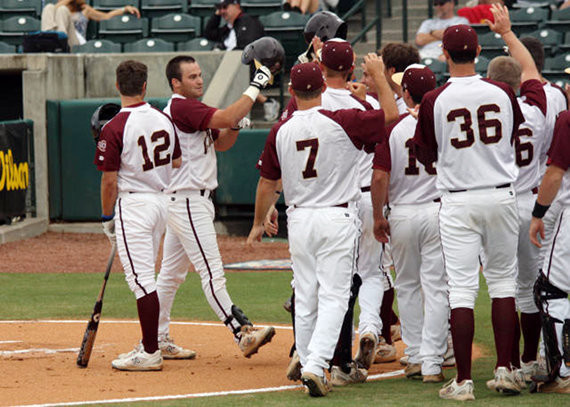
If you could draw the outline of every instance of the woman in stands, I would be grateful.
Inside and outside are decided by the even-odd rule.
[[[60,0],[55,4],[47,4],[42,11],[41,20],[41,31],[60,31],[67,34],[69,46],[80,45],[86,42],[87,25],[89,20],[99,21],[109,19],[113,17],[125,14],[132,14],[139,18],[141,14],[136,7],[128,5],[124,7],[105,12],[97,10],[90,6],[83,0]]]

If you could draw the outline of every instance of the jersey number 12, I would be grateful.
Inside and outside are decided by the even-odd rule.
[[[154,132],[151,136],[151,140],[154,146],[153,153],[153,160],[150,159],[145,137],[141,135],[138,139],[137,142],[142,151],[144,163],[142,167],[144,172],[160,166],[170,163],[171,157],[169,153],[164,156],[160,155],[165,151],[167,151],[170,146],[170,138],[168,133],[163,130]],[[161,140],[163,141],[157,144],[155,144]]]

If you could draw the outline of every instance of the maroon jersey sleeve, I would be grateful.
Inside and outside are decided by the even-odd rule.
[[[352,98],[362,105],[365,109],[366,110],[374,110],[374,107],[368,102],[357,97],[353,95],[351,95]]]
[[[280,126],[276,125],[271,130],[266,140],[266,143],[262,154],[261,161],[261,166],[260,175],[266,179],[275,180],[279,180],[281,177],[281,170],[277,154],[276,147],[276,137],[278,130]]]
[[[195,99],[191,99],[173,98],[171,104],[170,111],[173,121],[179,129],[186,133],[193,133],[197,131],[204,131],[207,129],[213,115],[218,109],[210,107]]]
[[[174,147],[173,154],[172,158],[175,159],[179,158],[182,156],[180,144],[178,136],[176,131],[174,128],[174,139],[175,137],[174,144],[175,142]]]
[[[385,141],[376,145],[374,152],[373,165],[373,169],[377,169],[382,170],[386,172],[391,172],[391,159],[389,141],[387,138]]]
[[[556,122],[553,139],[552,143],[548,152],[550,165],[554,165],[566,171],[570,166],[570,111],[566,110],[560,114]]]
[[[375,144],[380,143],[386,138],[385,127],[385,118],[383,110],[368,110],[364,111],[357,109],[342,109],[333,112],[326,110],[319,110],[320,113],[328,117],[340,125],[354,144],[356,148],[361,149],[364,147],[367,152],[372,152]]]
[[[545,116],[546,115],[547,107],[546,94],[545,94],[543,86],[541,82],[535,79],[531,79],[526,81],[522,83],[520,91],[521,97],[524,97],[524,102],[532,106],[537,106]]]
[[[120,169],[122,148],[123,148],[123,133],[126,122],[129,116],[129,112],[120,112],[110,121],[103,127],[97,146],[94,163],[99,171],[117,171]]]

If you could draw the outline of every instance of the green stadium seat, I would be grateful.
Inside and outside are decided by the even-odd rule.
[[[550,20],[546,21],[546,27],[548,28],[555,29],[562,32],[570,32],[570,7],[562,10],[554,10]]]
[[[547,20],[549,17],[550,11],[548,8],[534,7],[529,7],[513,11],[509,14],[512,22],[533,22],[540,23]]]
[[[475,60],[475,71],[478,73],[482,74],[486,74],[488,66],[490,62],[490,60],[489,59],[485,57],[480,55]]]
[[[42,4],[41,0],[0,0],[0,17],[4,17],[12,15],[38,17],[41,15]]]
[[[298,56],[307,49],[307,45],[304,40],[303,33],[304,28],[307,22],[310,17],[296,12],[275,12],[259,18],[264,27],[266,35],[272,36],[281,42],[286,52],[286,60],[285,69],[288,70],[293,66]]]
[[[248,15],[255,16],[260,16],[269,14],[273,12],[277,12],[281,10],[283,1],[281,0],[241,0],[241,6]]]
[[[91,40],[82,45],[75,46],[71,49],[73,53],[122,53],[121,44],[112,42],[112,41],[100,39],[94,39],[96,40]]]
[[[164,16],[171,13],[188,13],[188,0],[141,0],[141,8],[140,10],[143,16],[150,18],[154,18]]]
[[[7,54],[16,53],[17,51],[17,47],[14,45],[9,44],[4,42],[0,42],[0,54]]]
[[[446,63],[434,58],[425,58],[423,59],[422,59],[421,63],[430,68],[434,74],[442,74],[446,72],[447,72],[447,65]]]
[[[543,77],[561,87],[564,88],[565,84],[566,84],[570,83],[570,75],[566,74],[564,71],[552,72],[547,72],[543,71],[543,74],[542,72]]]
[[[550,29],[542,29],[536,31],[529,34],[529,36],[533,37],[539,40],[543,45],[545,49],[545,54],[549,54],[552,49],[556,49],[563,41],[563,34],[558,31]]]
[[[104,11],[108,11],[123,7],[129,5],[136,7],[140,9],[140,4],[139,0],[92,0],[92,7],[98,10]]]
[[[148,19],[144,18],[137,18],[136,16],[129,14],[117,16],[107,20],[102,20],[99,25],[99,37],[101,38],[110,40],[115,42],[124,43],[135,41],[144,38],[148,36]]]
[[[489,27],[487,24],[470,24],[471,26],[475,31],[478,36],[480,36],[486,34],[490,32],[490,28]]]
[[[192,0],[190,6],[190,10],[191,14],[204,18],[213,15],[215,10],[215,6],[220,0]]]
[[[175,49],[174,44],[163,40],[158,38],[147,38],[135,42],[124,44],[124,52],[135,52],[133,53],[142,52],[173,52]]]
[[[565,53],[551,58],[546,58],[545,63],[544,71],[563,71],[570,66],[570,53]]]
[[[482,48],[481,55],[489,60],[497,56],[506,55],[504,50],[505,44],[502,38],[499,34],[492,32],[479,36],[479,44]]]
[[[27,16],[14,16],[0,22],[0,40],[13,45],[21,45],[23,41],[23,38],[26,33],[40,30],[41,24],[39,19]]]
[[[531,6],[537,8],[551,9],[551,5],[556,5],[556,2],[560,1],[558,0],[524,0],[524,2],[522,3],[514,3],[512,6],[513,9],[525,9]]]
[[[150,32],[152,37],[159,38],[172,42],[183,42],[200,36],[201,32],[201,20],[199,17],[183,14],[173,13],[162,17],[151,19],[151,30]]]
[[[185,42],[181,42],[177,44],[177,51],[210,51],[214,49],[215,43],[210,41],[205,38],[195,38]]]

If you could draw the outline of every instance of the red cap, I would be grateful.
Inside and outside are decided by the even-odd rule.
[[[320,67],[315,63],[302,63],[292,67],[290,74],[291,86],[294,90],[301,91],[310,91],[318,89],[322,87],[324,83],[324,79]]]
[[[478,46],[478,38],[474,29],[468,25],[455,25],[447,28],[444,32],[442,42],[444,49],[450,52],[454,52],[458,53],[463,52],[475,52]]]
[[[348,71],[353,67],[354,61],[354,52],[349,42],[339,39],[332,39],[326,42],[325,42],[322,49],[321,58],[322,63],[329,68],[336,71]]]
[[[414,98],[421,99],[425,93],[436,88],[436,77],[429,67],[421,64],[413,64],[408,66],[403,73],[397,73],[392,76],[392,80],[396,83],[402,86],[402,91],[407,89]]]

